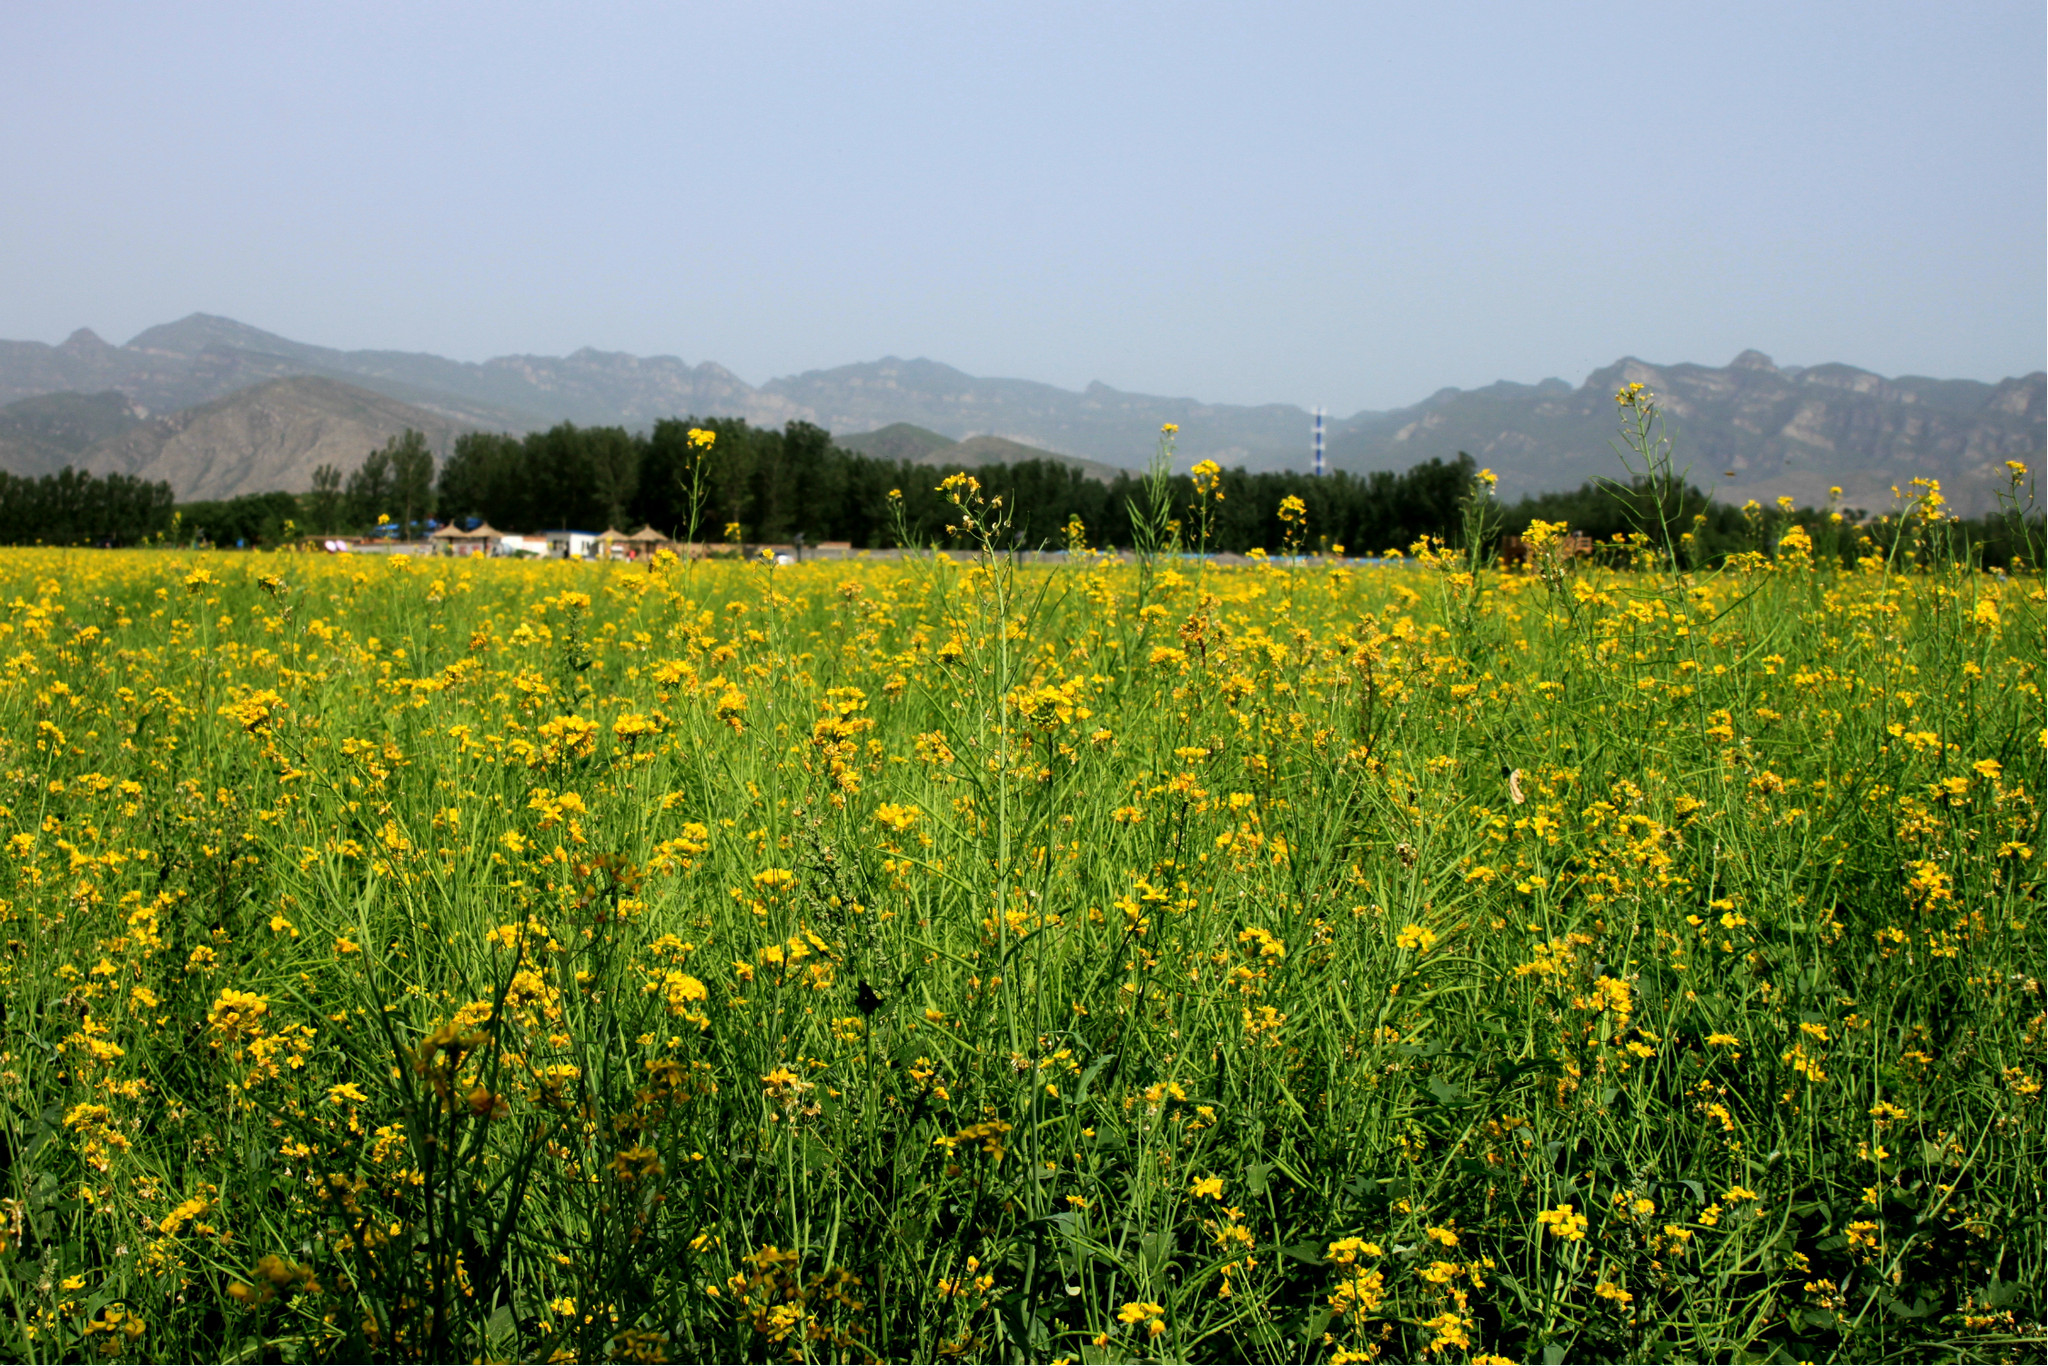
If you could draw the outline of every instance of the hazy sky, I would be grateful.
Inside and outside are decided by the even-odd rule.
[[[173,4],[9,3],[0,51],[0,337],[54,341],[85,324],[114,341],[193,311],[219,313],[308,342],[485,356],[594,347],[719,361],[750,381],[890,354],[939,358],[970,372],[1242,402],[1321,403],[1338,411],[1409,404],[1441,386],[1584,375],[1624,354],[1719,364],[1752,345],[1791,365],[1840,360],[1883,372],[1994,379],[2044,365],[2044,6],[2017,3],[1349,4],[718,4]]]

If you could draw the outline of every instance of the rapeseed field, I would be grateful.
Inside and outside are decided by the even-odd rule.
[[[998,552],[823,564],[605,563],[33,550],[0,555],[0,1008],[0,1352],[14,1359],[2039,1360],[2043,1279],[2042,579],[1951,562],[1930,492],[1880,541],[1829,547],[1791,530],[1710,570],[1644,536],[1576,560],[1540,525],[1522,567],[1425,542],[1396,565],[1091,555],[1033,568]],[[964,477],[947,490],[970,533],[1001,521]]]

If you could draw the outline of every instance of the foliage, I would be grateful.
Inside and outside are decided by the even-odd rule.
[[[738,524],[749,541],[844,540],[865,548],[892,545],[897,508],[888,495],[896,489],[915,541],[959,543],[944,534],[949,508],[933,487],[945,470],[870,457],[834,447],[829,433],[807,422],[790,422],[781,431],[752,427],[742,419],[659,421],[644,438],[616,428],[577,428],[569,423],[521,438],[480,432],[459,438],[439,477],[439,513],[448,519],[475,516],[507,529],[649,525],[680,536],[688,519],[687,480],[699,457],[687,434],[707,430],[717,438],[703,459],[706,524]],[[1285,536],[1275,510],[1288,495],[1303,499],[1312,549],[1335,542],[1361,548],[1397,546],[1456,526],[1472,463],[1462,456],[1457,462],[1428,461],[1407,472],[1324,477],[1233,470],[1219,475],[1220,499],[1212,499],[1213,550],[1280,547]],[[1191,517],[1196,498],[1190,477],[1148,472],[1103,483],[1050,459],[974,469],[977,483],[1015,511],[1012,531],[1029,548],[1063,545],[1069,520],[1078,517],[1096,544],[1132,546],[1141,538],[1130,517],[1133,506],[1168,519]]]
[[[168,484],[147,482],[120,473],[98,476],[67,467],[55,474],[21,476],[0,472],[0,545],[134,545],[170,529],[173,497]]]
[[[380,517],[388,523],[393,503],[394,485],[391,450],[388,445],[370,452],[359,466],[348,476],[343,495],[345,512],[351,524],[359,528],[377,525]]]
[[[1,1041],[0,1351],[32,1358],[1595,1360],[2040,1358],[2043,1241],[2042,578],[1973,571],[1923,497],[1918,534],[1842,563],[1784,546],[1707,573],[1646,548],[1614,565],[1559,559],[1550,536],[1514,571],[1425,541],[1400,568],[1224,566],[1162,552],[1142,605],[1134,566],[1086,552],[1053,569],[1014,565],[1009,503],[964,473],[935,491],[966,554],[847,564],[588,564],[27,550],[0,557],[11,659],[1,678]]]
[[[329,535],[341,529],[345,506],[342,478],[339,469],[331,464],[321,464],[314,469],[312,489],[303,501],[303,510],[310,530],[323,535]]]
[[[301,498],[288,492],[243,495],[227,500],[193,502],[178,505],[176,531],[179,542],[225,548],[244,546],[277,546],[291,540],[297,519],[302,515]]]
[[[390,496],[402,535],[411,537],[432,511],[434,494],[434,461],[423,434],[409,427],[398,437],[391,439],[383,448],[389,463],[391,483]]]
[[[369,454],[347,480],[341,508],[354,526],[365,527],[395,522],[402,536],[415,535],[434,509],[434,459],[422,433],[409,428]],[[306,510],[313,524],[323,527],[333,516],[334,475],[329,466],[315,471],[315,486]]]

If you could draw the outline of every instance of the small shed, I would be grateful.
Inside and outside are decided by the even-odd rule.
[[[429,539],[437,552],[456,554],[487,554],[490,546],[502,538],[502,534],[486,522],[471,530],[464,530],[453,524],[441,528],[430,534]]]

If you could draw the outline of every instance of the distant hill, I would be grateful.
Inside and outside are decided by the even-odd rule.
[[[844,449],[888,461],[917,461],[926,456],[958,444],[956,439],[907,422],[897,422],[875,430],[848,435],[835,435],[835,444]]]
[[[1011,465],[1035,460],[1047,461],[1072,467],[1087,477],[1106,483],[1129,471],[1102,462],[1046,450],[1035,446],[992,435],[979,435],[916,457],[917,464],[946,468],[971,468],[988,465]]]
[[[1097,382],[1078,392],[1026,380],[977,378],[935,361],[891,358],[769,381],[761,390],[800,405],[811,420],[836,432],[856,432],[903,421],[962,438],[975,433],[994,433],[1091,458],[1121,469],[1142,469],[1155,449],[1162,423],[1181,426],[1179,448],[1184,463],[1211,457],[1224,464],[1266,468],[1306,460],[1310,436],[1310,414],[1292,405],[1221,405],[1123,392]]]
[[[112,390],[94,394],[56,393],[21,399],[0,408],[0,470],[31,476],[57,472],[67,465],[79,465],[82,456],[96,444],[119,436],[144,422],[144,416],[126,396]]]
[[[1104,463],[1053,451],[992,435],[979,435],[960,441],[909,423],[896,423],[880,429],[834,440],[841,447],[878,458],[942,468],[1008,465],[1034,460],[1044,460],[1071,466],[1091,478],[1107,483],[1126,471]]]
[[[215,499],[276,490],[299,492],[311,488],[314,469],[324,463],[351,472],[367,454],[409,427],[422,431],[437,454],[443,456],[462,426],[438,414],[392,400],[383,395],[321,377],[303,376],[267,382],[223,398],[150,420],[92,446],[75,463],[96,473],[122,473],[170,483],[179,500]]]
[[[524,432],[562,421],[644,428],[664,416],[741,417],[762,426],[803,419],[830,429],[841,444],[923,460],[935,445],[985,435],[1115,469],[1142,469],[1165,422],[1178,423],[1180,466],[1205,458],[1253,469],[1305,469],[1309,458],[1310,414],[1293,405],[1226,405],[1119,391],[1098,383],[1078,392],[1024,380],[975,377],[931,360],[889,358],[750,385],[717,364],[583,349],[565,357],[505,356],[475,364],[397,351],[343,351],[299,343],[222,317],[196,315],[145,331],[118,348],[83,328],[61,343],[0,342],[0,404],[62,392],[119,394],[143,416],[183,410],[289,376],[321,376],[438,417],[445,426]],[[1465,449],[1500,473],[1506,494],[1567,486],[1621,469],[1610,451],[1613,387],[1624,377],[1648,383],[1665,396],[1682,462],[1691,461],[1697,481],[1738,499],[1788,494],[1812,502],[1834,483],[1866,507],[1889,501],[1889,485],[1922,473],[1942,478],[1959,508],[1981,509],[2004,458],[2024,458],[2044,447],[2043,374],[1998,382],[1884,377],[1843,365],[1780,368],[1755,351],[1726,366],[1658,365],[1627,357],[1575,387],[1563,380],[1445,390],[1407,409],[1362,413],[1331,423],[1328,448],[1333,469],[1398,469]],[[64,444],[0,428],[0,467],[43,469]]]

